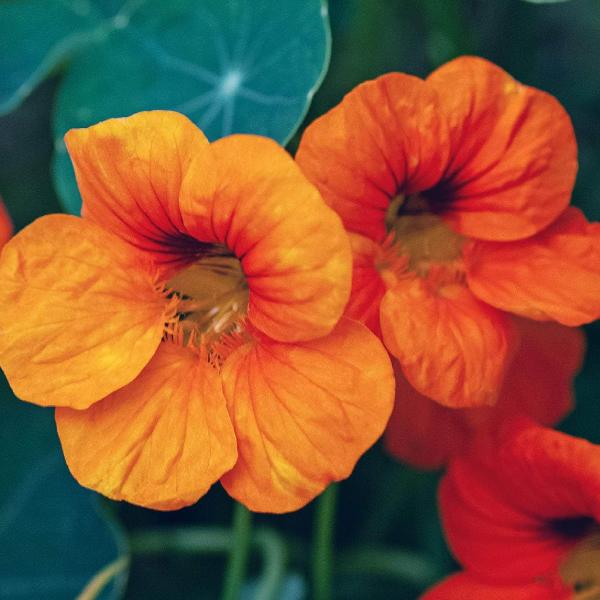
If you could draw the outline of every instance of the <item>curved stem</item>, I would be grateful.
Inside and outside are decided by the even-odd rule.
[[[314,530],[312,561],[312,576],[313,596],[314,600],[331,600],[332,596],[333,548],[333,542],[337,493],[337,487],[332,483],[317,500]]]
[[[107,565],[94,576],[86,585],[82,592],[77,596],[76,600],[94,600],[99,597],[102,592],[110,582],[128,568],[129,564],[129,557],[122,557]]]
[[[224,589],[222,597],[223,600],[239,600],[243,583],[245,577],[251,541],[252,515],[242,504],[236,503],[234,508],[233,523],[233,537],[225,579]]]

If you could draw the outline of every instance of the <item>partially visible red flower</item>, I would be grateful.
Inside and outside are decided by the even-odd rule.
[[[580,211],[568,206],[577,169],[576,144],[570,119],[555,97],[517,82],[500,68],[481,58],[461,57],[437,69],[425,80],[395,72],[357,86],[336,107],[306,128],[297,155],[297,162],[351,231],[354,257],[353,290],[346,314],[363,321],[382,337],[389,351],[398,359],[404,377],[420,394],[452,407],[491,405],[496,401],[511,358],[513,342],[510,314],[574,327],[600,317],[600,225],[588,223]]]
[[[493,438],[484,435],[463,455],[452,460],[440,487],[440,507],[443,525],[451,550],[464,569],[463,573],[448,578],[425,595],[426,600],[476,599],[481,600],[531,600],[590,599],[600,597],[600,446],[538,425],[527,419],[521,418],[505,422]]]
[[[13,231],[13,225],[7,210],[1,198],[0,199],[0,249],[4,246],[7,241],[12,237]]]
[[[495,406],[457,409],[445,407],[416,391],[405,379],[397,363],[395,363],[397,400],[385,434],[385,445],[389,452],[398,459],[419,468],[432,469],[444,466],[452,456],[460,452],[474,435],[491,430],[505,419],[519,412],[526,414],[541,424],[548,426],[555,425],[571,411],[574,398],[573,379],[581,367],[585,351],[585,337],[582,330],[550,322],[538,322],[526,319],[515,319],[520,341],[519,347],[512,361]]]

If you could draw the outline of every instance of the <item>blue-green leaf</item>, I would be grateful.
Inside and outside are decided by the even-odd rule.
[[[0,547],[4,549],[0,554],[0,598],[18,598],[24,600],[62,600],[76,597],[100,570],[120,559],[127,559],[126,546],[122,534],[102,513],[95,495],[79,486],[72,478],[64,462],[57,439],[52,411],[24,404],[13,397],[4,380],[0,384],[3,423],[0,435]],[[100,597],[106,600],[120,598],[127,570],[119,569],[120,573],[105,589]]]
[[[81,202],[62,140],[64,133],[72,127],[85,127],[104,119],[150,109],[173,109],[188,115],[212,140],[237,131],[269,136],[284,145],[299,126],[325,73],[329,61],[330,41],[326,4],[321,0],[172,0],[13,0],[6,6],[0,4],[0,23],[4,23],[6,12],[14,25],[8,57],[2,59],[3,71],[9,73],[5,104],[7,108],[15,106],[41,78],[65,59],[69,58],[65,76],[59,88],[54,115],[56,146],[53,170],[56,186],[66,208],[78,214]]]
[[[98,23],[97,17],[92,11],[91,3],[83,1],[69,3],[53,0],[10,0],[0,5],[0,85],[0,114],[4,114],[17,107],[22,100],[63,60],[79,48],[88,44]]]
[[[524,0],[524,1],[535,4],[552,4],[565,2],[571,0]]]

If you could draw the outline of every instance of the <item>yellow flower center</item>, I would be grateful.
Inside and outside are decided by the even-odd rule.
[[[239,260],[225,249],[217,247],[210,255],[204,256],[175,275],[166,283],[167,292],[177,298],[175,323],[167,327],[167,334],[182,344],[196,346],[205,346],[211,354],[219,354],[228,340],[232,340],[244,333],[244,321],[247,311],[249,294],[248,285]]]
[[[400,194],[392,199],[385,217],[385,221],[388,237],[383,245],[384,252],[377,266],[380,271],[393,271],[397,277],[403,271],[410,271],[424,278],[434,279],[441,285],[448,283],[455,283],[463,278],[462,249],[465,239],[451,229],[439,215],[434,212],[428,200],[419,194],[407,196]]]
[[[600,600],[600,527],[595,526],[592,531],[571,549],[560,566],[559,573],[564,582],[573,589],[573,600]]]

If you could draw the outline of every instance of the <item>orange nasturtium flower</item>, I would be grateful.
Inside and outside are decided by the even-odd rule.
[[[395,72],[357,86],[340,104],[306,128],[296,159],[351,234],[354,257],[353,289],[347,315],[360,319],[381,335],[389,351],[397,358],[404,376],[418,392],[445,405],[458,407],[494,404],[512,354],[512,325],[509,313],[536,320],[549,320],[574,327],[600,317],[600,225],[588,223],[580,211],[568,205],[577,169],[576,144],[570,119],[557,100],[542,91],[520,84],[496,66],[480,58],[461,57],[441,67],[424,80]]]
[[[573,409],[573,380],[582,365],[585,351],[585,338],[581,328],[571,328],[552,322],[539,322],[516,317],[515,324],[519,333],[519,347],[507,371],[496,405],[458,409],[446,407],[418,393],[406,380],[395,360],[394,365],[396,372],[396,403],[385,433],[386,448],[395,457],[416,467],[428,469],[443,467],[455,455],[461,452],[475,435],[485,435],[514,414],[523,413],[543,425],[555,425]]]
[[[504,424],[493,443],[488,439],[481,439],[465,454],[452,460],[440,487],[440,507],[443,526],[452,551],[465,570],[448,578],[426,594],[423,600],[534,600],[591,599],[600,597],[600,446],[543,427],[525,419],[515,419]]]
[[[273,141],[256,136],[234,135],[212,143],[187,118],[174,112],[154,111],[69,132],[65,137],[83,200],[82,218],[56,214],[40,218],[7,243],[1,256],[0,362],[15,393],[23,400],[55,408],[58,431],[68,466],[78,482],[107,496],[158,509],[174,509],[195,502],[219,478],[229,494],[255,511],[282,512],[299,508],[323,490],[328,483],[348,476],[358,458],[381,435],[393,405],[393,372],[384,346],[365,326],[341,317],[350,292],[351,254],[348,239],[338,216],[327,206],[290,157]]]

